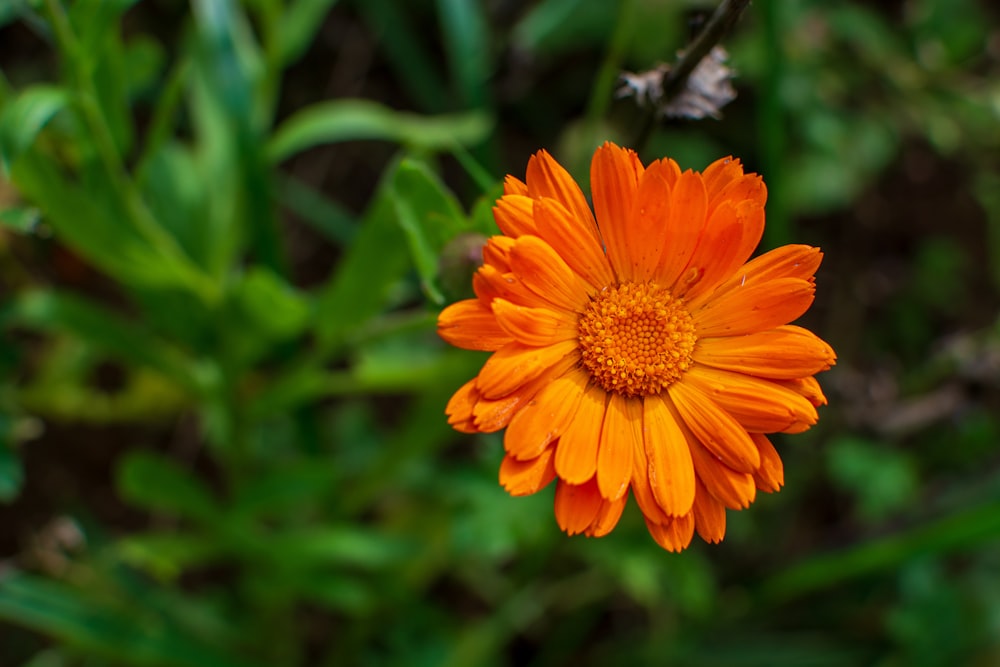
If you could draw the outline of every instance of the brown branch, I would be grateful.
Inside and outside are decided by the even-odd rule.
[[[675,65],[665,70],[661,83],[662,96],[658,103],[662,107],[680,94],[685,88],[691,75],[701,62],[730,31],[737,22],[751,0],[722,0],[712,15],[687,48],[682,52],[678,61]],[[635,150],[641,150],[647,142],[655,125],[657,111],[654,107],[644,117],[634,146]]]

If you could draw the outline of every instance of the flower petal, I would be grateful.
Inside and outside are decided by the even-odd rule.
[[[721,542],[725,535],[726,523],[725,505],[707,491],[703,483],[699,480],[697,484],[696,496],[693,511],[696,529],[700,537],[708,543],[716,543]]]
[[[555,477],[552,448],[548,448],[537,458],[527,461],[520,461],[508,455],[504,457],[500,467],[499,476],[500,484],[513,496],[523,496],[535,493],[549,484]]]
[[[778,491],[784,483],[783,463],[778,453],[768,438],[762,434],[753,434],[751,435],[760,452],[761,458],[761,466],[753,474],[754,481],[757,489],[769,493]]]
[[[516,239],[503,236],[494,236],[489,238],[483,248],[483,257],[484,265],[489,265],[494,267],[501,273],[505,273],[510,271],[510,252],[516,242]]]
[[[701,239],[706,224],[707,202],[704,184],[700,175],[689,170],[682,173],[671,190],[669,229],[656,270],[656,278],[661,284],[672,287],[681,277]]]
[[[591,385],[584,392],[575,416],[562,434],[556,445],[555,465],[557,473],[561,479],[574,484],[581,484],[595,475],[597,468],[597,460],[600,438],[606,410],[606,392],[598,385]]]
[[[661,396],[653,395],[644,398],[643,422],[644,428],[644,447],[648,464],[649,483],[656,501],[667,515],[676,516],[687,514],[691,509],[695,495],[695,474],[689,446],[675,418]]]
[[[650,477],[650,463],[643,443],[637,443],[633,453],[632,466],[631,489],[641,512],[648,522],[655,523],[664,523],[669,521],[670,517],[658,501],[653,490]]]
[[[685,373],[684,381],[699,390],[730,415],[747,431],[763,433],[778,432],[800,424],[807,428],[815,424],[818,418],[815,408],[808,400],[793,391],[774,382],[740,373],[734,373],[696,364]]]
[[[799,278],[807,281],[812,279],[822,260],[822,253],[819,248],[806,245],[785,245],[770,251],[751,260],[720,286],[712,295],[713,301],[731,290],[747,287],[781,278]]]
[[[759,453],[746,431],[735,419],[724,411],[710,398],[687,382],[685,378],[669,386],[667,391],[683,421],[699,441],[703,445],[726,465],[739,472],[750,473],[760,466]]]
[[[617,500],[613,501],[604,500],[594,520],[584,533],[589,537],[601,537],[609,533],[617,524],[621,516],[629,496],[626,494]]]
[[[476,378],[473,378],[456,391],[446,405],[445,413],[448,417],[448,422],[455,430],[466,433],[474,433],[478,432],[474,422],[473,409],[480,396],[476,384]]]
[[[532,307],[551,307],[550,303],[540,297],[529,289],[511,272],[501,273],[499,269],[489,264],[483,264],[473,276],[473,288],[480,302],[491,307],[494,299],[502,298],[518,305]]]
[[[610,262],[620,281],[632,279],[632,264],[629,257],[630,231],[629,225],[639,179],[643,171],[642,165],[634,151],[624,149],[607,141],[597,149],[591,163],[591,183],[594,208]]]
[[[529,196],[511,194],[498,199],[493,209],[494,219],[502,232],[508,237],[515,238],[527,234],[537,234],[533,213],[533,201]]]
[[[536,378],[522,385],[509,394],[495,398],[486,398],[480,397],[473,409],[474,424],[477,430],[484,433],[495,432],[507,426],[518,410],[528,403],[542,388],[552,381],[570,371],[577,363],[577,358],[573,355],[568,355],[542,373]]]
[[[634,200],[629,215],[627,232],[623,242],[628,243],[626,257],[620,261],[627,263],[622,269],[619,275],[630,280],[648,280],[653,278],[667,242],[671,227],[670,222],[670,186],[664,173],[665,169],[664,162],[660,161],[652,164],[641,174]]]
[[[813,406],[817,407],[827,404],[827,399],[823,393],[818,381],[813,377],[804,377],[788,380],[780,380],[777,382],[808,399]]]
[[[569,340],[543,347],[535,347],[516,342],[509,343],[492,354],[480,371],[478,386],[483,396],[488,399],[495,399],[508,395],[519,387],[536,378],[571,354],[578,353],[576,341]]]
[[[569,535],[581,533],[588,529],[595,520],[605,501],[598,490],[596,482],[592,480],[580,485],[570,484],[562,480],[558,481],[555,494],[554,507],[557,522],[561,529]]]
[[[511,175],[507,175],[504,180],[503,195],[527,195],[528,192],[527,185],[519,179]]]
[[[619,500],[627,491],[632,472],[633,457],[635,449],[642,446],[642,426],[641,415],[642,408],[640,399],[628,398],[616,393],[611,394],[602,429],[597,462],[597,480],[602,496],[609,500]]]
[[[698,337],[733,336],[755,333],[787,324],[802,315],[814,301],[815,286],[812,282],[798,278],[780,278],[762,283],[748,284],[742,288],[730,290],[719,297],[714,297],[693,314]]]
[[[511,270],[533,292],[558,308],[578,312],[587,302],[592,288],[570,268],[548,243],[535,236],[521,236],[516,242],[511,251]]]
[[[700,338],[691,356],[696,362],[716,368],[778,380],[796,380],[829,369],[836,361],[835,353],[829,345],[806,329],[791,324],[742,336]]]
[[[598,236],[597,227],[594,216],[580,187],[565,169],[545,150],[541,150],[529,159],[526,176],[528,192],[532,198],[548,197],[557,200],[582,223],[591,229],[591,233],[596,237]]]
[[[564,259],[570,268],[594,287],[600,289],[614,282],[614,276],[601,244],[601,239],[585,224],[573,216],[564,206],[554,199],[542,198],[534,201],[534,214],[537,227],[537,234],[552,246],[555,251]]]
[[[652,523],[647,519],[646,524],[650,534],[661,547],[670,552],[680,552],[688,546],[693,536],[695,525],[695,520],[692,513],[677,517],[673,517],[663,524]]]
[[[513,341],[512,336],[499,326],[492,312],[477,299],[468,299],[451,304],[440,313],[438,319],[438,335],[447,342],[459,348],[474,350],[495,351]]]
[[[551,443],[556,440],[572,421],[580,404],[589,376],[584,370],[574,369],[550,382],[539,391],[535,397],[522,407],[512,419],[505,433],[504,444],[507,453],[520,460],[534,459]]]
[[[710,217],[701,240],[682,275],[681,280],[673,293],[687,302],[690,310],[696,310],[721,282],[730,277],[745,263],[759,243],[764,231],[764,209],[754,202],[744,201],[735,203],[726,200],[714,210]]]
[[[739,160],[732,160],[727,164],[721,165],[722,169],[713,169],[719,162],[714,163],[704,170],[703,174],[709,199],[709,210],[713,209],[724,201],[751,201],[763,207],[767,198],[767,190],[761,177],[754,173],[744,174]]]
[[[708,492],[724,504],[728,508],[736,510],[748,507],[755,500],[756,488],[752,475],[735,471],[725,465],[700,444],[692,443],[692,456],[696,472]]]
[[[505,333],[522,343],[532,346],[546,346],[562,341],[576,338],[578,334],[576,318],[563,311],[558,311],[547,308],[534,308],[517,305],[499,297],[492,302],[492,309],[496,322]]]

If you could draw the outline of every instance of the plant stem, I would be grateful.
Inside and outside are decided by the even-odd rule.
[[[165,231],[153,217],[128,174],[107,122],[98,103],[98,93],[91,76],[85,69],[86,56],[82,52],[64,9],[57,0],[45,0],[56,38],[71,70],[77,93],[79,110],[91,134],[95,148],[114,189],[120,195],[126,216],[138,233],[155,248],[178,262],[184,269],[190,285],[204,301],[211,303],[219,297],[218,290],[209,278],[192,263],[173,237]]]
[[[696,67],[729,32],[738,20],[749,3],[749,0],[723,0],[688,47],[682,53],[678,61],[664,76],[663,85],[664,102],[668,101],[682,91],[688,79]],[[656,110],[651,108],[644,118],[634,147],[639,150],[648,142],[655,124]]]

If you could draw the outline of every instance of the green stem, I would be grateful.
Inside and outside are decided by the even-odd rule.
[[[784,165],[785,161],[785,139],[786,127],[781,100],[781,87],[784,77],[785,61],[782,45],[781,16],[782,0],[760,0],[759,4],[765,48],[765,71],[758,109],[758,131],[761,155],[761,170],[767,180],[769,193],[767,208],[767,224],[764,235],[763,247],[772,248],[791,243],[793,238],[787,206]]]
[[[98,103],[98,93],[91,76],[83,67],[87,59],[83,53],[64,10],[58,0],[44,0],[58,43],[67,61],[77,90],[78,106],[111,184],[121,197],[125,207],[125,212],[134,229],[154,247],[184,266],[190,284],[207,303],[214,303],[219,297],[219,291],[212,281],[193,265],[172,236],[162,229],[146,206],[126,169],[111,132]]]

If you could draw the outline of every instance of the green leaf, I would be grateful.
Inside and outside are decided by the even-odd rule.
[[[47,85],[37,85],[24,90],[12,101],[7,104],[0,115],[0,164],[8,171],[26,149],[33,145],[38,134],[53,118],[69,104],[70,96],[64,89]]]
[[[455,145],[473,145],[485,140],[492,126],[492,121],[488,115],[480,112],[435,116],[422,116],[410,113],[395,111],[372,101],[356,99],[346,99],[319,103],[297,112],[278,128],[268,147],[268,154],[272,162],[279,162],[301,151],[321,144],[366,139],[400,142],[416,149],[445,150]]]
[[[446,244],[457,235],[471,227],[455,197],[446,189],[444,185],[424,164],[410,160],[403,160],[396,171],[393,181],[394,202],[398,221],[405,234],[425,292],[435,304],[442,305],[445,300],[438,283],[439,259]]]
[[[329,495],[339,471],[334,466],[310,460],[305,460],[292,465],[266,471],[241,486],[230,508],[230,513],[243,517],[278,516],[284,513],[293,514],[295,510],[309,504],[318,502]]]
[[[127,536],[117,543],[115,549],[122,561],[138,569],[145,571],[161,580],[172,581],[189,569],[207,564],[219,558],[223,552],[218,540],[199,534],[148,533]]]
[[[293,63],[303,55],[313,40],[317,32],[323,24],[323,20],[327,12],[336,4],[338,0],[298,0],[291,3],[281,16],[277,29],[282,63],[286,65]]]
[[[329,200],[317,191],[293,177],[278,175],[278,194],[281,205],[286,207],[300,217],[303,221],[328,240],[339,246],[349,244],[357,230],[357,221],[353,215],[335,202]]]
[[[0,312],[0,327],[21,326],[34,329],[69,333],[82,339],[109,356],[132,364],[150,367],[175,381],[180,386],[197,393],[208,390],[211,383],[209,369],[195,364],[166,342],[159,341],[152,333],[141,326],[127,321],[117,314],[84,298],[55,292],[31,291],[19,295],[6,310]]]
[[[278,340],[288,339],[301,333],[309,319],[310,309],[306,299],[289,284],[269,269],[261,267],[252,267],[236,288],[235,298],[241,312],[249,321],[255,329],[271,339]]]
[[[40,219],[40,213],[38,209],[33,207],[17,207],[0,210],[0,225],[7,227],[21,234],[27,234],[33,231],[36,227]]]
[[[354,5],[375,36],[388,61],[396,73],[396,79],[421,109],[430,112],[438,112],[448,107],[449,93],[436,58],[430,54],[439,50],[437,34],[428,35],[412,27],[420,23],[407,10],[413,12],[417,3],[403,3],[396,0],[365,0]]]
[[[851,579],[898,567],[905,562],[932,554],[948,553],[966,549],[988,542],[994,542],[1000,531],[1000,502],[989,502],[913,528],[883,537],[866,541],[852,547],[827,554],[818,555],[786,568],[763,581],[761,590],[765,599],[773,601],[784,600],[840,584]]]
[[[307,568],[330,565],[355,567],[369,569],[379,569],[400,561],[412,554],[413,550],[410,545],[397,538],[352,525],[346,524],[319,527],[267,535],[268,553],[281,559],[283,566],[294,568]]]
[[[95,654],[115,664],[156,667],[251,667],[258,664],[235,656],[228,648],[209,644],[184,632],[168,619],[140,605],[111,604],[99,601],[97,596],[37,577],[8,570],[0,579],[0,617],[8,622],[27,627],[75,647]]]
[[[182,468],[175,462],[152,453],[140,451],[129,452],[119,467],[116,479],[119,492],[125,499],[137,506],[151,511],[189,519],[208,524],[215,522],[221,514],[218,504],[202,481],[189,471]]]
[[[488,103],[488,89],[487,84],[490,74],[490,38],[487,21],[483,13],[482,3],[475,0],[438,0],[437,5],[451,70],[460,90],[464,103],[470,108],[484,108]]]
[[[398,164],[392,163],[385,171],[382,181],[367,210],[355,238],[340,261],[334,274],[317,296],[315,316],[321,349],[329,349],[343,343],[364,324],[383,311],[392,301],[395,289],[409,267],[409,258],[406,246],[400,242],[400,230],[396,220],[392,191],[393,177]]]
[[[8,433],[2,431],[9,431],[10,427],[6,424],[11,420],[8,416],[0,415],[3,423],[0,423],[0,502],[9,503],[17,497],[23,485],[24,477],[23,466],[10,445]]]

